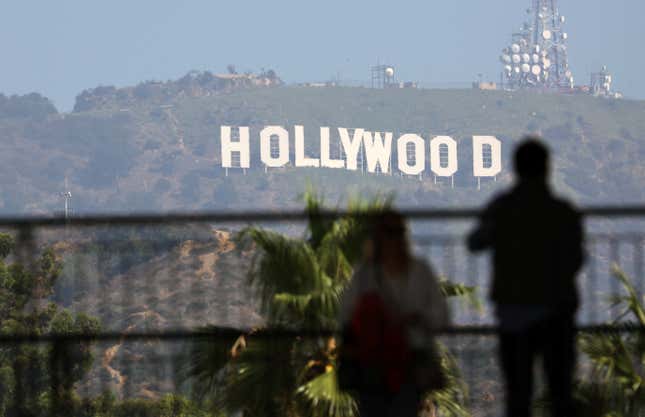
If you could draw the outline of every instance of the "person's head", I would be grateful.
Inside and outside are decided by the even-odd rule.
[[[514,154],[514,171],[521,181],[528,180],[546,180],[549,172],[549,152],[547,147],[541,142],[540,138],[533,136],[526,136],[517,147]]]
[[[391,209],[387,209],[374,217],[372,229],[372,241],[375,260],[378,262],[389,261],[401,262],[401,264],[406,265],[409,259],[409,248],[406,223],[404,217],[399,213]]]

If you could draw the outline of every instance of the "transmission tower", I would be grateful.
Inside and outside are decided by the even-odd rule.
[[[558,12],[557,0],[531,0],[531,5],[527,11],[527,19],[518,32],[512,34],[511,45],[503,49],[500,59],[503,65],[502,82],[508,89],[529,88],[535,88],[560,90],[573,88],[574,84],[573,76],[569,68],[566,43],[568,35],[563,28],[565,17]]]

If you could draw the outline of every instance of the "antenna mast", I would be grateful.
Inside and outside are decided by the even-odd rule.
[[[574,85],[573,76],[569,68],[566,42],[569,35],[562,29],[566,18],[558,12],[557,0],[531,0],[531,6],[527,11],[527,19],[518,32],[512,34],[512,41],[510,46],[503,49],[500,59],[503,65],[502,78],[503,84],[511,89],[534,88],[557,90],[572,89]]]
[[[68,185],[68,180],[66,176],[65,181],[65,191],[62,192],[61,195],[64,199],[64,218],[67,219],[70,217],[71,203],[72,194],[69,190]]]

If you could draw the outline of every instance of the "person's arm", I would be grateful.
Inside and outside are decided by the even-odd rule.
[[[495,213],[497,204],[495,202],[485,209],[479,219],[476,228],[469,233],[467,240],[467,247],[472,252],[478,252],[490,248],[493,243],[493,239],[495,231]]]
[[[450,314],[446,300],[440,288],[438,280],[431,267],[424,262],[419,261],[419,267],[416,272],[420,274],[414,281],[418,283],[419,290],[417,293],[420,298],[417,302],[420,310],[407,319],[412,324],[421,325],[426,329],[432,331],[446,327],[450,325]]]
[[[572,209],[571,224],[568,239],[570,247],[566,249],[571,258],[569,274],[574,275],[579,271],[585,261],[586,256],[584,248],[584,228],[582,216],[577,210]]]

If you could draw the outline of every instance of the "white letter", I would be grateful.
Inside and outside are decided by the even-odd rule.
[[[261,161],[268,167],[281,167],[289,162],[289,135],[287,130],[280,126],[267,126],[260,132],[261,148]],[[278,154],[275,158],[271,154],[271,138],[277,135],[279,143],[278,150]]]
[[[491,177],[495,176],[501,172],[501,142],[496,138],[492,136],[473,136],[473,172],[475,177]],[[484,164],[484,145],[490,145],[490,166],[486,167]]]
[[[294,126],[295,134],[295,167],[320,167],[320,161],[315,158],[309,158],[305,156],[304,143],[304,127],[300,125]]]
[[[368,168],[368,172],[376,173],[376,165],[379,164],[382,172],[387,173],[389,169],[389,163],[391,155],[392,132],[385,132],[385,140],[384,142],[380,132],[374,132],[374,139],[371,132],[365,130],[363,137],[365,152]]]
[[[449,136],[437,136],[431,140],[430,145],[431,169],[437,176],[449,177],[455,174],[458,170],[457,147],[457,142]],[[440,149],[441,145],[447,145],[447,166],[443,167],[441,165],[441,158]]]
[[[232,168],[232,152],[240,152],[240,168],[250,168],[249,127],[239,127],[239,141],[231,141],[231,127],[222,125],[220,135],[221,145],[222,167],[227,168]]]
[[[357,159],[360,148],[364,130],[360,128],[354,130],[353,136],[350,140],[349,134],[346,128],[338,128],[339,133],[344,152],[345,152],[347,165],[346,168],[350,170],[357,170]]]
[[[343,168],[345,162],[341,159],[334,159],[330,158],[330,132],[329,127],[320,127],[321,166],[323,167],[332,168]]]
[[[417,175],[425,170],[425,144],[423,139],[419,136],[415,134],[404,134],[397,140],[398,167],[400,171],[408,175]],[[409,144],[414,144],[414,165],[409,165],[408,161],[407,146]]]

